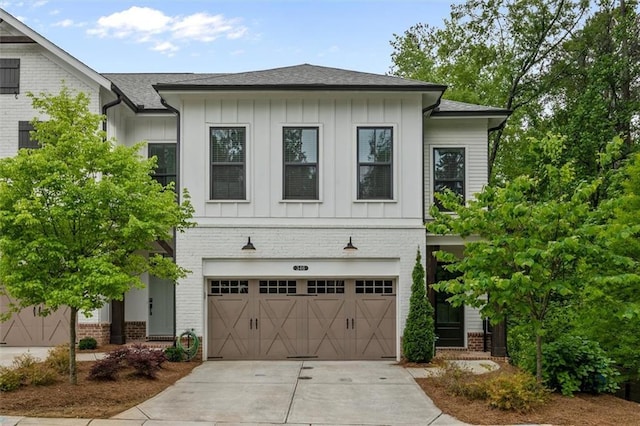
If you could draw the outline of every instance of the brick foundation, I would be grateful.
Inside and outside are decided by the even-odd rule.
[[[129,321],[125,323],[125,338],[127,342],[134,341],[146,341],[146,321]]]
[[[81,340],[82,338],[89,337],[96,339],[98,346],[108,345],[110,341],[110,323],[87,324],[83,323],[79,323],[77,329],[77,341]]]
[[[484,338],[484,332],[469,332],[467,335],[467,349],[470,351],[483,351],[485,347]],[[486,347],[489,351],[491,347],[491,335],[487,333],[486,340]]]

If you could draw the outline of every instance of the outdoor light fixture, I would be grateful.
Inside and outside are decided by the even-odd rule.
[[[250,237],[248,237],[248,241],[247,242],[242,248],[242,250],[256,250],[255,246],[252,243]]]
[[[358,250],[358,248],[352,244],[352,238],[350,235],[348,244],[344,247],[344,250]]]

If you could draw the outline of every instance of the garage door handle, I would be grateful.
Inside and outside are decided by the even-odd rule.
[[[349,329],[349,320],[347,317],[346,322],[346,329]]]
[[[256,317],[255,322],[255,327],[257,331],[258,328],[258,320]]]
[[[355,329],[354,320],[352,317],[351,322],[352,329]]]
[[[253,319],[250,319],[250,329],[252,329],[253,321]]]

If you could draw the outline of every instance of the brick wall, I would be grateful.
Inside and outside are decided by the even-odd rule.
[[[13,58],[20,59],[20,88],[18,96],[11,94],[0,94],[0,158],[16,155],[18,147],[18,121],[29,121],[38,115],[31,106],[31,98],[27,97],[27,92],[38,94],[42,92],[57,94],[62,86],[62,81],[73,91],[81,91],[90,96],[90,108],[92,112],[100,113],[100,102],[97,84],[89,81],[89,79],[70,69],[67,65],[62,66],[43,54],[45,49],[36,44],[3,44],[0,53],[0,58]]]
[[[199,335],[205,334],[204,288],[203,263],[206,259],[250,260],[279,259],[327,259],[332,260],[365,259],[397,259],[399,266],[398,271],[389,271],[389,276],[399,275],[397,286],[399,328],[401,336],[407,314],[411,287],[411,274],[415,262],[416,250],[420,247],[424,261],[425,245],[424,228],[420,225],[415,228],[368,228],[290,227],[223,228],[210,226],[191,228],[177,235],[177,264],[191,271],[186,278],[181,280],[176,288],[176,330],[193,329]],[[349,236],[353,236],[353,244],[359,249],[355,252],[346,252],[343,248],[348,241]],[[247,241],[249,235],[256,248],[252,253],[240,249]]]
[[[110,340],[110,323],[79,323],[77,330],[77,339],[78,341],[86,337],[93,337],[97,342],[98,346],[109,344]]]
[[[136,341],[144,341],[146,338],[146,321],[126,321],[125,324],[125,338],[127,342]]]
[[[469,332],[467,335],[467,349],[470,351],[484,351],[484,333],[480,332]],[[491,334],[488,332],[486,340],[486,347],[488,351],[490,351],[491,345]]]

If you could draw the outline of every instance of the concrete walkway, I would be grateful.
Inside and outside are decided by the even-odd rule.
[[[107,426],[214,425],[237,426],[300,425],[438,425],[465,425],[455,419],[442,413],[424,393],[413,379],[429,373],[418,369],[406,369],[391,362],[377,361],[214,361],[202,363],[190,374],[156,396],[110,419],[56,419],[0,417],[1,425],[78,425]],[[0,359],[4,357],[8,348],[0,348]],[[35,350],[29,352],[42,359],[46,358]],[[101,354],[78,354],[98,358]]]

